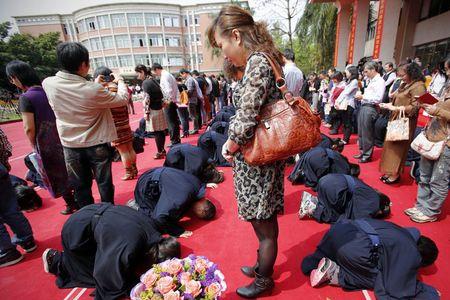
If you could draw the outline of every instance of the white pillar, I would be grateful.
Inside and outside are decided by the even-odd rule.
[[[339,2],[337,3],[338,11],[338,15],[337,26],[335,47],[334,60],[334,65],[337,69],[342,70],[344,69],[347,58],[347,52],[349,40],[350,30],[350,17],[351,5],[347,4],[342,4]]]
[[[356,14],[356,18],[354,39],[353,44],[353,53],[352,57],[348,57],[349,62],[356,65],[360,59],[364,57],[365,43],[368,21],[369,10],[369,6],[370,0],[355,0],[353,6],[354,4],[354,9],[353,14],[357,13]]]

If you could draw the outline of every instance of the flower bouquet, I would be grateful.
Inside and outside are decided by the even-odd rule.
[[[218,270],[217,265],[213,263],[206,258],[201,256],[196,256],[191,254],[187,258],[181,259],[171,259],[155,265],[140,277],[140,282],[132,290],[130,296],[131,300],[202,300],[209,300],[220,299],[220,297],[227,287],[222,272]]]

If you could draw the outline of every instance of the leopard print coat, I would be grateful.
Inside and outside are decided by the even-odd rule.
[[[285,162],[281,161],[261,166],[250,166],[245,162],[242,154],[238,153],[234,158],[234,165],[233,169],[235,194],[238,202],[238,213],[240,218],[247,221],[258,219],[263,220],[271,218],[275,214],[282,214],[284,209],[284,172]],[[268,60],[261,53],[255,53],[249,57],[243,79],[236,87],[233,93],[233,102],[236,108],[236,115],[230,120],[229,135],[230,139],[240,145],[244,145],[253,137],[258,115],[262,105],[282,98],[281,92],[275,87],[275,78]]]

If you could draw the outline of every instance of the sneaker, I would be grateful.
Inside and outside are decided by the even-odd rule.
[[[405,210],[404,211],[404,212],[407,216],[411,216],[416,214],[420,212],[420,210],[416,207],[411,207],[413,208],[409,208]]]
[[[68,215],[72,214],[77,211],[77,208],[73,206],[66,205],[66,208],[64,210],[60,211],[60,214],[64,215]]]
[[[329,282],[333,279],[333,281],[336,281],[338,272],[339,272],[339,266],[334,262],[328,258],[325,257],[320,260],[317,269],[315,269],[311,272],[310,277],[311,286],[314,287],[318,286],[324,283]],[[334,282],[335,285],[338,282]]]
[[[301,205],[300,203],[299,218],[301,219],[305,218],[307,216],[311,216],[314,212],[317,206],[318,201],[316,197],[305,191],[304,191],[302,196]]]
[[[37,247],[36,243],[35,243],[34,239],[24,243],[20,243],[18,244],[26,253],[30,253],[34,251]]]
[[[129,199],[131,200],[127,201],[126,206],[127,206],[135,210],[139,210],[139,206],[135,200],[136,199]]]
[[[16,264],[21,261],[24,257],[17,249],[14,249],[2,254],[0,254],[0,267],[4,267],[9,266]]]
[[[42,259],[44,268],[44,271],[47,273],[53,273],[52,271],[52,267],[54,259],[54,258],[58,253],[59,255],[59,251],[56,250],[51,248],[47,248],[42,255]]]
[[[419,212],[411,216],[410,217],[411,220],[417,223],[422,223],[433,222],[437,220],[437,217],[435,216],[430,217],[426,215],[419,211]]]

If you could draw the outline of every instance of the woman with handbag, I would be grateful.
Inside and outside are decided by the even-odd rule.
[[[417,202],[414,207],[406,209],[405,212],[414,222],[423,223],[436,221],[442,206],[448,194],[448,188],[450,173],[450,79],[447,79],[442,95],[439,102],[433,105],[423,104],[425,110],[432,118],[422,134],[419,135],[416,139],[421,137],[426,139],[428,143],[431,143],[441,151],[434,157],[429,157],[429,153],[425,153],[420,147],[415,149],[421,154],[420,167],[420,178],[418,186]],[[450,58],[445,63],[445,70],[448,77],[450,77]],[[417,143],[415,139],[413,143]]]
[[[401,64],[398,69],[398,73],[402,78],[402,83],[398,89],[394,94],[392,103],[380,104],[381,108],[391,111],[390,120],[388,124],[388,129],[383,147],[382,155],[379,167],[381,173],[383,174],[379,179],[386,184],[393,184],[399,182],[404,166],[409,148],[414,135],[417,122],[419,107],[417,97],[423,95],[426,91],[424,83],[425,79],[419,67],[416,63]],[[397,130],[402,130],[398,134],[404,136],[395,140],[389,138],[391,133],[390,123],[402,118],[403,114],[409,124],[408,126],[404,121],[405,127],[396,127]]]
[[[239,88],[239,97],[232,97],[236,108],[236,114],[230,123],[229,137],[223,148],[224,157],[229,161],[233,161],[234,184],[240,218],[251,223],[259,242],[259,247],[257,251],[257,262],[253,267],[241,267],[242,272],[249,277],[254,278],[253,282],[247,286],[238,288],[236,292],[242,297],[254,298],[273,289],[274,283],[272,279],[273,269],[277,256],[278,223],[276,214],[281,214],[284,209],[284,161],[279,161],[259,166],[250,165],[245,161],[240,149],[253,138],[261,108],[264,105],[282,98],[281,92],[277,89],[274,73],[266,54],[282,67],[283,57],[281,52],[277,50],[265,23],[255,22],[249,12],[236,5],[230,5],[222,8],[219,14],[213,22],[207,32],[210,44],[222,50],[226,59],[238,67],[246,66],[245,73]]]

